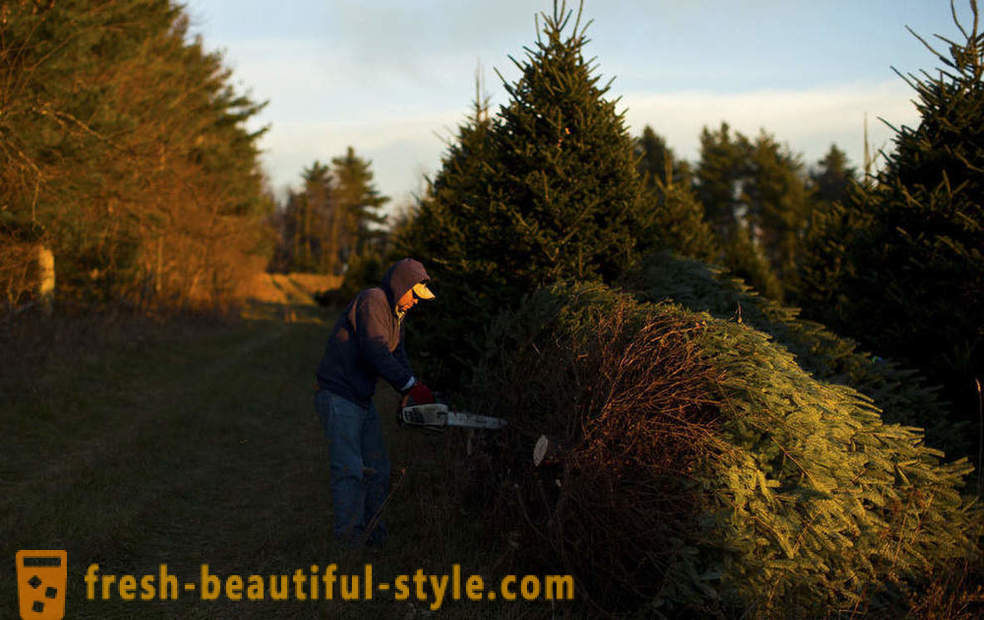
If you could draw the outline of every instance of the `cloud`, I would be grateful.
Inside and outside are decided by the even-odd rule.
[[[317,160],[327,164],[332,158],[343,154],[348,146],[352,146],[360,157],[371,160],[377,189],[397,203],[422,189],[423,175],[436,171],[446,147],[446,140],[453,135],[457,126],[464,118],[464,108],[428,114],[377,117],[335,122],[283,122],[274,124],[262,140],[263,160],[274,189],[281,195],[286,187],[298,187],[302,170]]]
[[[892,131],[877,118],[883,118],[897,127],[918,124],[919,116],[911,101],[913,93],[901,80],[873,84],[857,84],[802,90],[757,90],[739,93],[718,93],[695,91],[660,93],[630,93],[623,96],[621,103],[633,135],[638,135],[647,124],[664,137],[680,157],[695,161],[699,154],[699,135],[702,127],[717,128],[723,120],[738,132],[754,137],[762,128],[795,152],[804,154],[807,164],[822,158],[833,142],[846,152],[854,164],[860,167],[863,163],[865,114],[868,118],[869,142],[873,148],[891,149]]]
[[[864,118],[868,114],[869,140],[873,148],[891,149],[891,130],[877,119],[881,117],[897,126],[918,124],[918,115],[911,102],[912,90],[895,82],[802,90],[760,90],[738,93],[720,93],[693,91],[658,93],[627,93],[620,101],[631,135],[638,136],[647,123],[665,138],[679,156],[695,162],[699,154],[699,134],[703,127],[717,128],[722,120],[744,135],[755,136],[763,129],[804,157],[804,162],[811,165],[823,156],[833,142],[846,152],[855,166],[862,167]],[[298,186],[301,170],[317,159],[326,162],[353,146],[359,155],[371,160],[378,189],[398,203],[421,189],[422,175],[437,172],[447,141],[468,112],[466,101],[460,107],[436,112],[415,112],[409,109],[369,110],[329,122],[281,121],[273,123],[270,132],[263,138],[264,160],[274,187],[279,191],[287,185]]]

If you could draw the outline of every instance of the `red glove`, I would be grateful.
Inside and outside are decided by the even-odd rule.
[[[413,400],[417,404],[425,404],[434,403],[435,401],[433,394],[429,388],[422,383],[418,382],[411,387],[407,393],[407,396]]]

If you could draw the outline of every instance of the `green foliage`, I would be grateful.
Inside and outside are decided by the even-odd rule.
[[[444,301],[434,304],[432,321],[440,321],[442,334],[422,334],[419,344],[440,367],[430,369],[446,385],[457,385],[472,364],[488,320],[503,304],[512,305],[523,294],[555,278],[612,279],[633,261],[641,221],[640,184],[632,152],[632,143],[615,102],[605,98],[609,87],[599,85],[592,65],[581,54],[587,39],[578,19],[570,30],[571,12],[556,4],[552,16],[544,15],[542,31],[522,62],[513,59],[522,74],[515,83],[505,85],[511,99],[490,119],[483,103],[477,100],[475,113],[461,126],[413,222],[403,232],[397,246],[402,253],[419,258],[429,270]]]
[[[666,184],[673,185],[680,184],[689,187],[693,181],[693,174],[687,161],[678,159],[671,148],[667,146],[665,139],[654,131],[650,126],[646,125],[641,136],[635,139],[635,154],[638,159],[637,170],[648,187],[653,187],[660,181]]]
[[[370,162],[355,155],[354,149],[350,146],[346,149],[346,154],[332,159],[334,183],[333,199],[335,208],[344,214],[343,236],[340,251],[342,262],[347,264],[351,256],[364,255],[382,236],[379,226],[385,223],[386,217],[379,210],[389,201],[389,197],[380,195],[373,183],[373,175]]]
[[[720,237],[727,239],[738,225],[737,212],[739,207],[740,181],[746,170],[745,155],[748,150],[747,139],[739,133],[733,137],[727,123],[723,122],[716,132],[703,127],[700,137],[700,159],[696,172],[696,186],[698,198],[705,207],[709,219]]]
[[[780,301],[787,290],[796,290],[798,276],[797,263],[802,253],[802,239],[806,232],[813,204],[806,183],[806,176],[800,159],[763,130],[754,141],[737,132],[733,136],[727,123],[722,123],[718,130],[711,131],[704,127],[700,137],[701,156],[696,175],[696,191],[720,240],[723,251],[721,262],[764,294]]]
[[[833,143],[826,155],[818,162],[816,167],[810,174],[811,187],[818,205],[830,205],[836,202],[841,202],[846,199],[849,187],[856,182],[856,170],[848,165],[846,154]]]
[[[974,379],[984,376],[984,205],[984,46],[977,28],[977,2],[972,3],[974,29],[969,32],[956,22],[967,39],[961,43],[946,41],[948,54],[932,51],[944,66],[936,73],[905,78],[916,92],[920,122],[916,128],[902,127],[894,137],[895,149],[874,182],[850,194],[817,233],[818,258],[811,265],[802,303],[810,315],[857,339],[873,351],[895,357],[923,370],[933,381],[945,385],[959,418],[977,419],[977,395]]]
[[[723,257],[722,263],[736,276],[749,282],[755,290],[772,299],[781,300],[784,292],[782,283],[771,266],[761,247],[753,241],[749,232],[744,228],[738,228],[733,232],[728,240],[724,242]]]
[[[736,320],[768,334],[795,356],[797,364],[821,381],[849,386],[870,397],[888,422],[926,428],[927,438],[932,446],[942,449],[948,454],[962,455],[969,451],[969,426],[965,423],[954,424],[947,418],[948,405],[940,400],[937,388],[930,387],[923,376],[911,369],[901,367],[897,362],[877,357],[859,350],[856,342],[839,336],[819,323],[800,318],[800,309],[783,305],[759,294],[740,279],[700,262],[663,253],[646,257],[638,271],[625,280],[639,299],[652,302],[670,300],[694,311],[705,311],[717,318]]]
[[[314,297],[320,305],[332,307],[345,307],[361,290],[379,285],[386,269],[393,263],[377,252],[365,252],[365,253],[351,257],[344,275],[341,285],[336,289],[324,291]]]
[[[523,74],[515,84],[505,84],[511,101],[500,110],[491,135],[498,160],[493,180],[492,218],[508,241],[508,251],[500,254],[509,264],[500,266],[508,269],[521,290],[562,277],[611,279],[632,261],[638,219],[639,181],[632,156],[632,141],[625,128],[623,114],[616,112],[616,101],[604,99],[609,86],[599,86],[591,64],[581,56],[586,37],[576,21],[570,35],[564,33],[571,14],[555,8],[553,17],[546,17],[542,35],[523,63],[513,60]]]
[[[745,321],[723,319],[668,303],[642,303],[598,284],[573,284],[541,290],[495,323],[476,387],[480,408],[509,413],[513,431],[494,470],[507,473],[498,486],[503,498],[548,497],[540,475],[527,464],[534,432],[556,433],[566,415],[567,449],[557,476],[563,480],[543,514],[515,514],[513,522],[529,536],[523,549],[555,567],[558,560],[589,585],[595,601],[610,601],[613,587],[620,593],[619,602],[673,616],[701,613],[770,617],[819,617],[850,608],[888,615],[905,611],[904,593],[955,561],[980,559],[981,508],[958,493],[972,469],[964,460],[943,464],[941,453],[924,445],[921,429],[885,422],[870,398],[846,386],[822,380],[803,369],[789,350]],[[663,412],[647,407],[645,400],[693,389],[691,372],[681,371],[673,361],[673,351],[692,351],[711,374],[700,373],[702,402],[717,412],[698,434],[677,434],[672,423],[652,444],[644,434],[644,454],[689,455],[677,468],[673,459],[658,467],[636,460],[633,440],[655,417],[670,415],[680,429],[689,423],[685,410]],[[642,536],[627,536],[621,546],[608,544],[611,524],[622,518],[614,498],[627,495],[638,520],[659,509],[682,518]],[[609,566],[643,566],[630,583],[608,581],[616,572],[598,574],[599,558]],[[637,392],[615,388],[638,368],[633,359],[646,359],[647,380],[636,385]],[[799,344],[809,339],[808,325],[786,323],[788,340]],[[622,370],[599,378],[587,360],[613,358],[601,368]],[[647,340],[639,327],[665,324],[672,328]],[[847,357],[815,352],[814,363],[848,362]],[[735,294],[707,276],[702,282],[722,297]],[[517,391],[510,368],[523,369],[524,386]],[[766,304],[760,314],[767,322],[780,308]],[[657,392],[646,391],[653,380],[663,387]],[[609,334],[613,315],[623,316]],[[688,271],[688,263],[676,262],[677,270]],[[676,502],[662,507],[660,495]],[[613,498],[611,504],[596,501],[599,496]],[[665,281],[681,275],[664,271]],[[614,431],[599,436],[598,427]]]
[[[640,248],[647,251],[668,250],[687,256],[710,262],[716,261],[720,253],[715,235],[709,224],[704,218],[704,209],[687,185],[665,183],[658,180],[652,187],[646,189],[644,195],[649,204],[646,215],[649,219],[644,228],[649,234],[641,239]]]
[[[333,158],[331,168],[317,160],[302,172],[304,187],[299,193],[291,191],[279,219],[281,237],[277,252],[269,268],[274,271],[287,272],[295,271],[334,274],[347,274],[352,264],[362,261],[371,254],[379,254],[385,237],[380,226],[387,218],[378,211],[390,198],[380,195],[374,185],[370,162],[358,157],[352,147],[348,147],[345,155]]]
[[[763,131],[750,146],[748,179],[743,184],[740,198],[746,208],[745,219],[756,240],[763,249],[773,269],[785,289],[796,287],[796,260],[809,216],[810,205],[801,161],[785,147],[781,147],[773,137]]]
[[[416,213],[398,232],[395,242],[397,255],[415,257],[425,265],[439,299],[435,303],[422,305],[415,310],[427,313],[422,322],[432,327],[417,331],[414,321],[408,324],[408,337],[415,353],[423,358],[427,381],[446,390],[461,386],[462,376],[473,364],[475,351],[480,350],[486,324],[493,311],[490,299],[496,288],[505,287],[507,273],[498,269],[486,245],[496,234],[487,221],[483,207],[488,205],[483,195],[488,189],[486,175],[493,152],[489,138],[491,121],[482,102],[476,99],[474,113],[459,126],[457,138],[450,144],[439,171],[422,200]]]
[[[36,222],[47,232],[44,240],[55,252],[59,299],[122,299],[138,305],[215,304],[227,299],[239,276],[264,249],[263,219],[273,205],[263,190],[256,143],[262,132],[248,132],[243,124],[263,107],[229,87],[230,73],[219,54],[204,52],[201,41],[188,42],[188,20],[178,5],[165,0],[129,0],[111,3],[90,1],[52,3],[6,2],[0,9],[0,58],[4,68],[0,80],[0,209],[21,226]]]
[[[646,220],[642,228],[649,233],[640,239],[640,250],[648,252],[656,250],[671,250],[680,254],[708,261],[716,261],[720,252],[713,230],[705,219],[703,206],[696,198],[691,188],[691,173],[687,162],[677,160],[663,138],[646,125],[641,136],[635,140],[635,154],[637,158],[637,169],[644,182],[643,193],[643,213]]]

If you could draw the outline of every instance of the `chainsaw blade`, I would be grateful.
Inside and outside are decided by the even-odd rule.
[[[432,403],[402,407],[398,420],[407,425],[435,429],[450,427],[472,428],[493,430],[503,428],[508,423],[504,419],[465,412],[455,412],[450,410],[448,406],[442,403]]]

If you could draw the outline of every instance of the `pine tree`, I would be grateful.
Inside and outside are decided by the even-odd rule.
[[[697,200],[689,185],[661,181],[657,180],[652,187],[644,189],[645,221],[640,241],[640,252],[647,253],[669,250],[683,256],[690,257],[713,263],[720,260],[721,254],[714,232],[704,217],[704,208]]]
[[[747,174],[747,154],[749,147],[747,139],[739,133],[732,137],[728,123],[722,122],[719,130],[713,131],[703,128],[700,137],[700,158],[696,173],[696,183],[697,197],[704,206],[709,220],[720,238],[726,241],[730,238],[739,224],[740,197],[743,179]]]
[[[337,233],[339,257],[339,266],[345,266],[355,257],[362,257],[373,249],[382,234],[380,227],[387,219],[379,210],[389,201],[389,197],[381,195],[373,183],[373,174],[370,163],[356,155],[351,145],[344,156],[332,158],[334,183],[332,195],[332,207],[340,223]]]
[[[819,161],[814,169],[810,174],[811,187],[816,201],[821,205],[830,205],[836,202],[841,202],[846,199],[849,187],[856,181],[857,175],[856,170],[848,165],[846,154],[833,143],[825,156]]]
[[[188,43],[188,20],[180,6],[166,0],[127,0],[119,2],[5,3],[0,8],[0,58],[5,69],[0,74],[0,201],[6,228],[38,227],[55,250],[59,297],[93,301],[124,299],[133,304],[181,305],[219,302],[228,297],[243,273],[265,260],[263,221],[272,206],[259,169],[257,141],[263,132],[248,132],[243,124],[263,107],[228,86],[230,75],[219,54],[204,52],[201,40]]]
[[[316,160],[313,164],[302,171],[304,186],[303,191],[294,197],[294,260],[290,270],[326,273],[334,273],[338,262],[339,249],[338,232],[341,222],[332,200],[333,181],[328,166]]]
[[[693,174],[688,163],[684,160],[678,159],[663,137],[655,132],[650,126],[646,125],[641,136],[635,139],[635,154],[638,159],[637,170],[647,186],[652,188],[659,180],[674,185],[692,186],[693,181]]]
[[[512,60],[522,73],[517,82],[504,84],[511,98],[489,122],[478,115],[460,128],[457,144],[453,144],[402,247],[425,261],[441,291],[454,301],[454,314],[467,317],[443,335],[444,344],[430,348],[431,358],[446,363],[457,356],[463,364],[444,374],[448,381],[459,382],[473,363],[485,324],[501,305],[510,304],[542,284],[562,278],[615,279],[634,261],[641,222],[640,183],[632,151],[633,144],[615,102],[605,98],[609,86],[600,86],[592,65],[581,53],[587,41],[578,13],[570,30],[573,12],[556,3],[552,15],[546,15],[535,46],[527,49],[524,61]]]
[[[946,386],[958,418],[976,416],[977,395],[974,380],[984,376],[984,202],[984,59],[983,35],[978,31],[978,6],[973,2],[973,28],[968,32],[960,23],[954,10],[954,20],[966,39],[961,44],[940,38],[949,46],[945,56],[923,41],[944,66],[935,74],[904,77],[916,92],[919,126],[899,128],[894,138],[895,147],[875,183],[849,195],[843,208],[854,227],[843,253],[844,260],[833,295],[837,299],[834,327],[857,338],[874,352],[898,358],[923,370],[931,379]],[[834,244],[841,229],[835,226],[826,234],[826,242]]]
[[[762,249],[784,290],[796,287],[796,260],[807,225],[810,207],[801,162],[785,147],[781,147],[772,136],[763,131],[750,146],[747,159],[747,177],[741,187],[741,200],[746,210],[745,219],[754,239]]]
[[[640,185],[632,156],[632,141],[625,128],[623,114],[616,111],[616,101],[604,99],[610,86],[599,86],[592,64],[583,58],[582,49],[587,42],[578,11],[571,34],[564,33],[573,13],[555,3],[553,16],[544,16],[544,27],[534,49],[528,49],[525,62],[513,61],[523,74],[515,84],[505,84],[511,101],[500,110],[492,135],[498,159],[494,168],[493,214],[500,232],[492,251],[501,258],[522,290],[563,277],[612,279],[633,261]]]
[[[723,258],[722,262],[733,275],[746,281],[757,291],[768,298],[775,300],[782,300],[784,292],[783,285],[773,270],[767,257],[760,246],[745,227],[741,226],[735,229],[728,240],[723,244]]]
[[[400,230],[395,241],[395,258],[413,256],[423,262],[432,278],[432,286],[440,297],[439,303],[423,305],[420,310],[428,312],[427,322],[441,325],[442,329],[415,330],[412,321],[408,326],[408,338],[414,341],[414,350],[425,353],[427,380],[448,390],[458,386],[473,366],[475,352],[480,350],[486,323],[491,312],[489,296],[506,285],[508,274],[498,268],[494,257],[476,251],[476,247],[496,233],[490,227],[490,162],[495,160],[490,134],[492,125],[487,99],[482,95],[480,82],[476,79],[476,94],[471,112],[459,126],[455,138],[450,141],[440,169],[421,198],[413,216]]]

